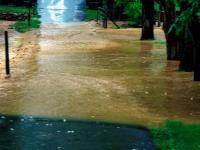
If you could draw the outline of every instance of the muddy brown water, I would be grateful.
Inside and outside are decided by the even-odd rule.
[[[64,117],[91,120],[114,122],[130,124],[138,124],[148,126],[157,125],[168,119],[176,119],[182,121],[200,123],[200,111],[199,107],[200,103],[200,82],[192,82],[192,73],[177,72],[178,62],[166,61],[164,38],[162,31],[156,28],[157,41],[139,41],[140,33],[140,29],[104,30],[95,26],[95,23],[72,23],[56,25],[48,24],[43,24],[41,30],[30,34],[38,35],[34,41],[37,50],[26,57],[23,61],[12,67],[12,77],[9,79],[3,79],[3,74],[1,71],[0,90],[0,114],[7,114],[27,115],[51,117]],[[20,42],[19,37],[15,42]]]

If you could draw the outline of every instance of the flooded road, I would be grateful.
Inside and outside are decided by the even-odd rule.
[[[170,62],[166,61],[164,36],[160,29],[156,29],[156,35],[159,41],[139,41],[140,33],[140,29],[124,29],[118,30],[110,29],[104,30],[96,27],[95,23],[81,22],[83,23],[51,24],[43,24],[39,32],[32,33],[38,37],[34,42],[38,52],[33,53],[29,56],[21,63],[12,68],[12,78],[7,80],[2,77],[0,81],[0,114],[10,114],[40,116],[61,118],[63,117],[81,119],[144,125],[149,126],[157,125],[168,119],[175,119],[190,122],[200,122],[200,111],[199,107],[200,103],[200,82],[192,82],[192,73],[177,72],[178,62]]]

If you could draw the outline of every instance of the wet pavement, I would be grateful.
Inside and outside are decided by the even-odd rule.
[[[19,117],[13,116],[4,116],[0,115],[0,149],[5,150],[64,150],[155,150],[152,140],[149,135],[148,129],[143,128],[134,126],[130,126],[119,124],[114,124],[99,122],[85,121],[81,120],[59,119],[40,118],[36,118],[24,116]]]

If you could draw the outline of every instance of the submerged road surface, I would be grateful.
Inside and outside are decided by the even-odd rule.
[[[15,42],[17,46],[24,42],[33,44],[30,49],[32,50],[36,49],[38,51],[30,51],[22,63],[12,66],[12,78],[8,80],[2,78],[0,82],[0,113],[14,114],[55,117],[66,117],[97,120],[135,124],[139,124],[151,126],[162,122],[167,119],[176,119],[191,122],[199,122],[200,114],[199,105],[200,101],[200,83],[192,81],[192,73],[177,72],[178,62],[167,62],[165,54],[165,45],[161,42],[139,41],[140,35],[140,30],[136,29],[112,30],[114,29],[102,30],[95,26],[95,23],[82,23],[70,23],[57,25],[53,24],[43,24],[40,30],[27,33],[17,38]],[[156,32],[157,38],[162,39],[164,34],[158,29]],[[29,37],[35,37],[33,40]]]

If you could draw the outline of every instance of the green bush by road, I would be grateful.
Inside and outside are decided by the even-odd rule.
[[[10,26],[12,28],[19,32],[23,33],[24,32],[30,31],[30,30],[39,28],[40,26],[40,22],[37,15],[32,15],[31,18],[30,24],[31,24],[29,27],[28,22],[27,20],[23,21],[18,21],[14,24]]]

